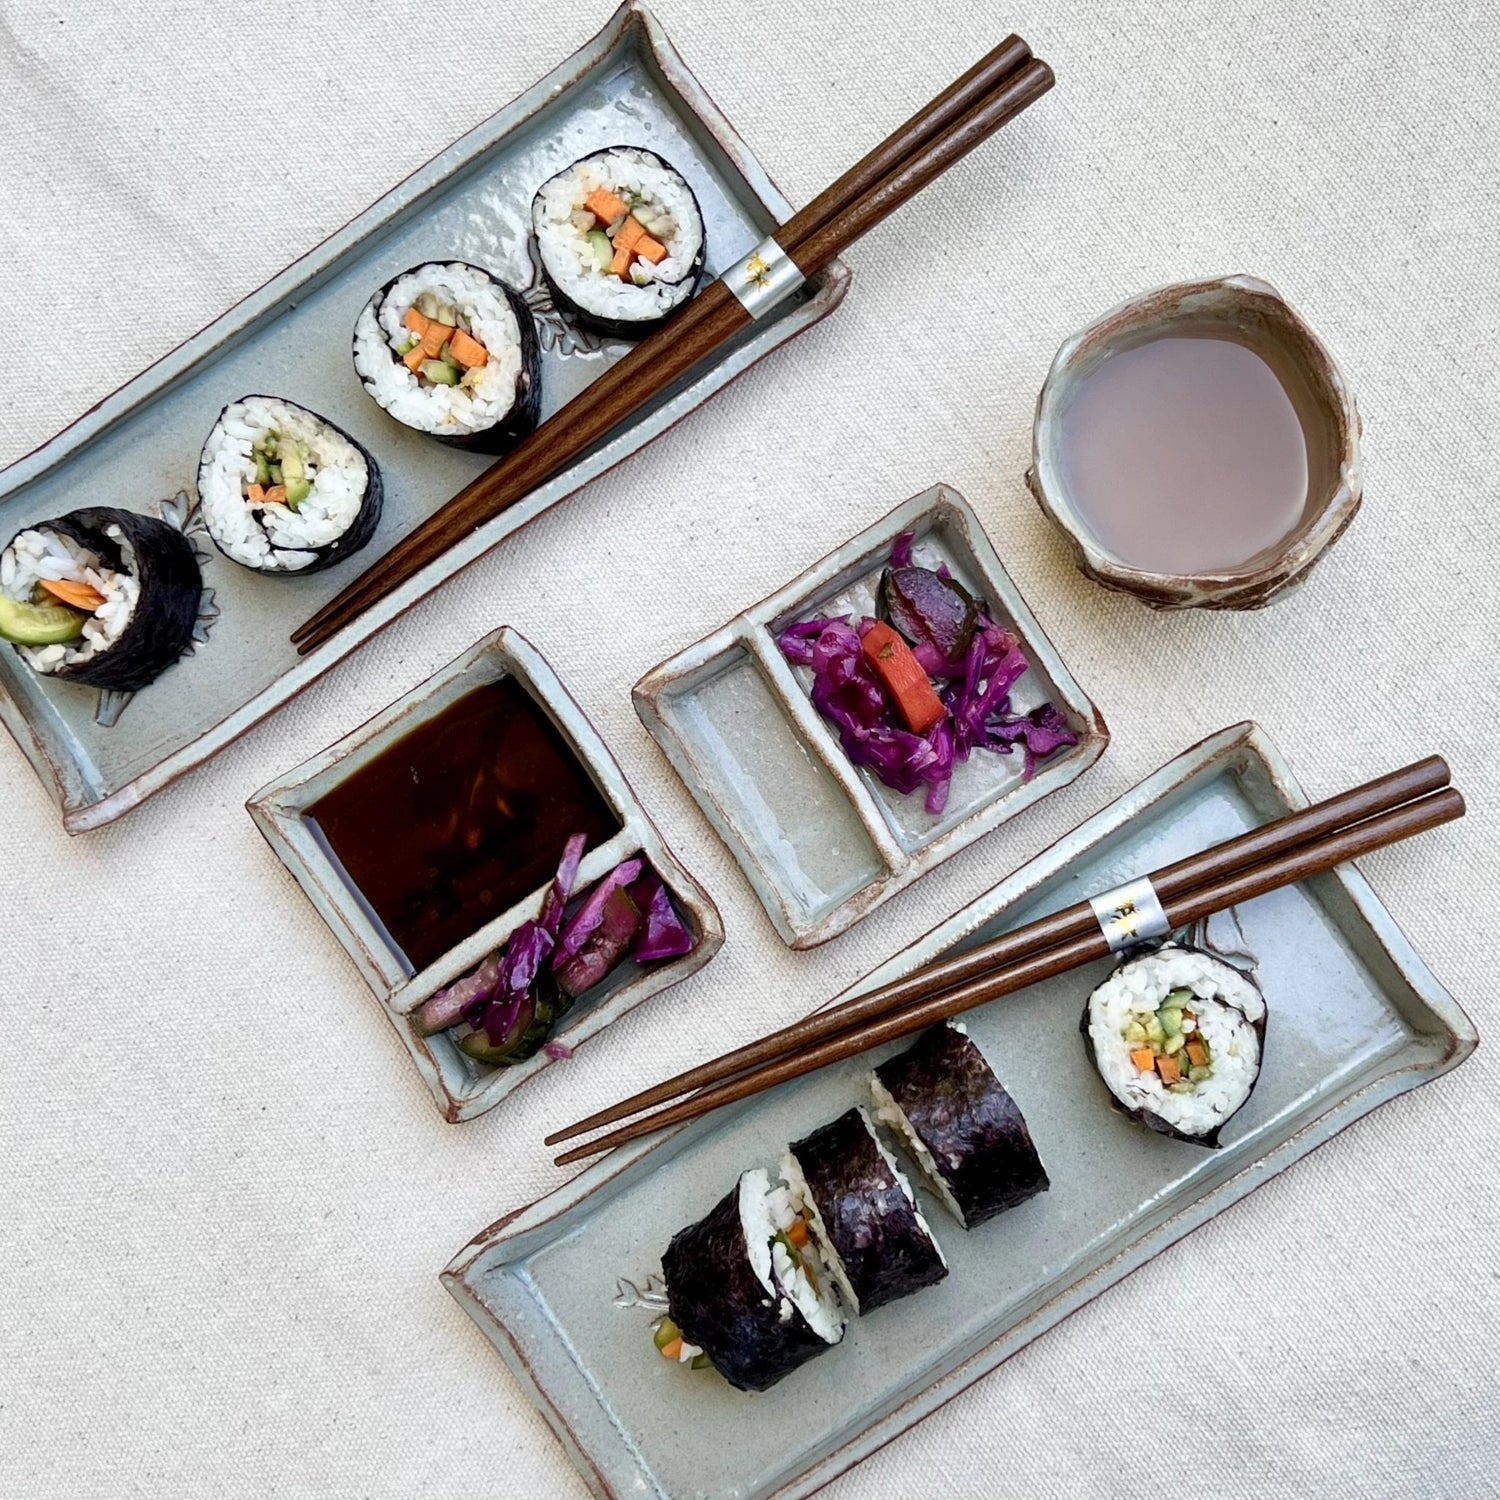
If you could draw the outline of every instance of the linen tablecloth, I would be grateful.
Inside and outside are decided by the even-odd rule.
[[[1500,12],[1480,2],[1255,6],[860,0],[778,9],[729,0],[660,0],[657,12],[692,67],[793,201],[801,203],[1013,27],[1057,68],[1056,92],[849,254],[855,283],[843,309],[639,455],[518,535],[217,759],[114,827],[72,841],[16,748],[0,742],[5,1023],[0,1044],[0,1497],[583,1496],[584,1487],[493,1351],[439,1286],[435,1273],[483,1225],[562,1181],[539,1137],[623,1089],[803,1014],[1204,733],[1248,716],[1266,725],[1314,796],[1440,749],[1471,802],[1465,823],[1367,861],[1376,889],[1492,1045],[1497,1029],[1497,462]],[[1487,1044],[1458,1072],[1379,1111],[1111,1291],[828,1490],[836,1497],[1486,1497],[1498,1493],[1496,1063]],[[594,34],[609,11],[533,0],[394,0],[381,6],[8,0],[0,6],[0,461],[12,461],[301,253]],[[473,1125],[445,1126],[353,968],[253,829],[242,801],[504,621],[534,640],[593,717],[669,840],[720,901],[730,936],[722,955]],[[637,676],[939,478],[967,494],[1049,633],[1109,719],[1115,739],[1098,767],[818,952],[788,953],[630,708]],[[1268,278],[1311,320],[1343,363],[1366,421],[1366,509],[1305,590],[1262,614],[1156,616],[1079,578],[1023,488],[1034,395],[1061,338],[1124,296],[1172,280],[1236,271]],[[1193,1338],[1154,1336],[1160,1308]]]

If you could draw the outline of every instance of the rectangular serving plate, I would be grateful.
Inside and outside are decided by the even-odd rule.
[[[632,691],[638,714],[742,868],[781,938],[795,949],[811,948],[840,934],[942,861],[1092,767],[1109,743],[1103,717],[1063,662],[1009,576],[970,506],[957,491],[942,483],[913,497],[770,596],[649,672]],[[874,614],[875,587],[897,535],[914,533],[914,561],[933,568],[943,564],[1019,638],[1030,666],[1010,695],[1017,710],[1028,711],[1051,699],[1062,711],[1080,742],[1046,759],[1027,782],[1021,754],[976,753],[955,769],[947,806],[939,817],[925,813],[922,794],[900,795],[848,760],[833,729],[811,704],[809,670],[788,665],[776,641],[785,625],[817,615]]]
[[[227,561],[195,530],[216,615],[205,642],[147,690],[147,703],[128,705],[37,675],[11,650],[0,651],[0,716],[62,810],[64,829],[73,834],[110,822],[231,742],[457,571],[661,433],[759,359],[833,310],[847,290],[848,270],[838,261],[559,475],[467,538],[313,654],[299,659],[288,633],[493,461],[443,446],[388,419],[365,393],[350,359],[353,322],[370,293],[403,269],[430,258],[473,260],[520,286],[535,278],[527,240],[531,197],[542,181],[585,153],[622,140],[656,149],[686,174],[705,213],[709,275],[731,264],[788,215],[790,207],[641,4],[627,2],[593,40],[536,85],[413,174],[367,211],[0,476],[0,542],[26,526],[105,497],[127,509],[186,512],[195,489],[199,451],[222,406],[248,392],[278,393],[318,411],[370,447],[387,478],[384,515],[375,539],[353,564],[308,577],[264,578]],[[538,323],[544,346],[543,418],[585,388],[629,345],[583,337],[543,308]]]
[[[1084,998],[1110,968],[1106,960],[969,1012],[965,1023],[1020,1105],[1051,1176],[1051,1190],[968,1234],[923,1191],[923,1204],[953,1267],[945,1282],[852,1323],[842,1345],[761,1396],[745,1396],[708,1373],[694,1377],[653,1356],[648,1310],[615,1305],[618,1277],[643,1286],[673,1230],[707,1212],[746,1166],[775,1164],[784,1143],[862,1100],[868,1068],[904,1043],[834,1066],[655,1139],[618,1149],[554,1193],[490,1227],[453,1260],[441,1278],[518,1376],[596,1495],[753,1499],[808,1495],[911,1426],[1077,1308],[1378,1105],[1459,1065],[1478,1042],[1471,1022],[1421,961],[1356,868],[1349,866],[1270,894],[1215,919],[1207,938],[1223,951],[1255,956],[1270,1015],[1265,1071],[1216,1152],[1152,1134],[1111,1109],[1077,1034]],[[1307,804],[1283,759],[1256,725],[1239,724],[1188,750],[838,998],[845,998]]]
[[[494,1069],[474,1062],[445,1034],[422,1036],[409,1014],[435,991],[474,968],[505,942],[518,925],[539,915],[546,887],[533,892],[421,971],[416,971],[346,877],[342,867],[304,814],[310,806],[413,729],[483,683],[513,677],[545,712],[616,815],[621,827],[608,841],[588,851],[579,870],[577,889],[581,892],[625,860],[641,855],[664,880],[696,941],[690,954],[644,967],[626,963],[577,1001],[551,1038],[572,1050],[639,1003],[694,973],[710,960],[723,943],[723,926],[713,901],[668,848],[597,732],[542,656],[517,632],[506,626],[490,634],[349,735],[261,789],[245,804],[260,831],[359,969],[410,1053],[444,1117],[453,1123],[478,1117],[552,1062],[544,1051],[513,1067]]]

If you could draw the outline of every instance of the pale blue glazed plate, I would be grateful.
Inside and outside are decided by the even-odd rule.
[[[654,148],[688,177],[706,218],[708,274],[731,265],[791,212],[788,204],[638,0],[628,0],[595,38],[545,78],[407,178],[362,215],[0,476],[0,545],[25,526],[109,496],[112,504],[169,518],[198,542],[207,590],[197,649],[132,701],[37,675],[11,649],[0,647],[0,716],[57,803],[70,834],[110,822],[231,742],[449,577],[672,425],[760,358],[833,310],[847,289],[848,271],[836,260],[787,302],[751,326],[567,469],[462,541],[310,656],[297,657],[288,634],[493,461],[440,444],[387,418],[367,396],[352,366],[354,319],[372,292],[408,266],[434,259],[471,260],[526,291],[543,345],[543,418],[584,389],[629,346],[582,333],[559,317],[537,279],[528,244],[530,201],[541,182],[582,155],[620,141]],[[251,391],[283,395],[322,414],[370,448],[387,480],[384,514],[375,538],[355,561],[311,576],[266,578],[230,563],[205,542],[194,501],[199,452],[223,405]]]
[[[1115,1111],[1085,1057],[1078,1027],[1085,996],[1109,969],[1105,960],[967,1013],[968,1028],[1022,1108],[1051,1178],[1051,1190],[967,1234],[924,1194],[924,1207],[953,1268],[946,1281],[852,1323],[842,1344],[759,1397],[735,1391],[710,1371],[690,1373],[659,1358],[652,1347],[651,1279],[671,1233],[709,1210],[745,1167],[776,1164],[784,1144],[862,1100],[869,1066],[902,1044],[811,1075],[656,1139],[619,1149],[549,1196],[485,1230],[444,1271],[442,1280],[511,1367],[596,1495],[687,1500],[805,1496],[869,1455],[1106,1288],[1377,1106],[1459,1065],[1478,1043],[1472,1024],[1407,942],[1358,870],[1349,865],[1226,912],[1198,937],[1255,970],[1271,1012],[1261,1082],[1214,1152],[1152,1134]],[[851,989],[852,995],[1306,804],[1281,755],[1255,725],[1241,723],[1188,750]]]

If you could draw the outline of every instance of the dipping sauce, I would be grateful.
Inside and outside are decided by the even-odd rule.
[[[413,729],[308,808],[305,815],[319,830],[354,886],[415,969],[422,969],[505,910],[552,879],[568,836],[583,832],[591,849],[617,832],[621,823],[550,718],[513,678],[505,677],[476,688]]]
[[[1198,574],[1239,568],[1284,539],[1302,519],[1309,495],[1309,454],[1305,430],[1286,387],[1260,352],[1228,337],[1168,335],[1109,357],[1084,376],[1060,419],[1058,446],[1063,483],[1082,521],[1107,551],[1129,566],[1164,574]]]

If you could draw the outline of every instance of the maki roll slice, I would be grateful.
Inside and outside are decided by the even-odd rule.
[[[533,200],[532,219],[542,271],[558,305],[587,327],[620,338],[638,338],[651,332],[694,295],[705,265],[705,227],[698,201],[684,177],[658,155],[638,147],[612,146],[579,160],[543,184]]]
[[[1018,1106],[1000,1083],[983,1054],[959,1024],[949,1023],[926,1030],[910,1049],[876,1068],[870,1078],[876,1118],[895,1131],[944,1203],[965,1228],[971,1228],[1049,1188],[1049,1180]]]
[[[249,569],[268,574],[311,573],[333,566],[363,548],[373,536],[381,515],[383,484],[375,459],[358,443],[318,414],[284,399],[265,395],[248,395],[224,408],[207,439],[200,460],[198,487],[203,518],[212,539],[225,557]]]
[[[203,585],[197,558],[184,535],[160,519],[112,507],[88,507],[33,526],[15,535],[0,554],[0,637],[15,644],[21,656],[39,674],[108,691],[136,692],[154,681],[190,647]]]
[[[855,1313],[862,1315],[941,1280],[949,1273],[945,1258],[916,1202],[906,1177],[876,1134],[866,1109],[857,1107],[789,1146],[782,1165],[782,1176],[845,1302]]]
[[[657,1334],[657,1348],[687,1362],[703,1355],[731,1384],[742,1390],[763,1391],[841,1340],[845,1323],[830,1286],[785,1188],[772,1189],[763,1168],[743,1172],[736,1185],[703,1219],[677,1232],[661,1259],[669,1312]]]
[[[1089,996],[1081,1023],[1086,1049],[1118,1108],[1151,1129],[1184,1141],[1215,1148],[1222,1127],[1250,1097],[1260,1072],[1267,1009],[1259,988],[1240,970],[1206,952],[1183,945],[1167,945],[1124,962]]]
[[[458,447],[497,455],[535,429],[540,410],[542,382],[540,351],[533,317],[520,294],[480,267],[461,262],[422,263],[394,278],[372,296],[357,319],[353,345],[354,365],[369,395],[396,421]]]

